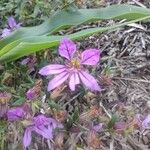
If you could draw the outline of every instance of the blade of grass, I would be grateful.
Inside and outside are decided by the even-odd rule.
[[[17,59],[23,56],[25,56],[38,51],[44,49],[52,47],[57,46],[59,42],[63,37],[64,36],[34,36],[36,37],[32,37],[21,39],[20,42],[19,40],[20,44],[17,43],[18,41],[16,41],[17,45],[14,47],[11,45],[15,45],[15,42],[12,44],[8,45],[2,49],[0,54],[4,54],[2,55],[0,55],[0,62],[9,62]],[[88,29],[84,30],[68,35],[65,35],[69,38],[75,40],[77,39],[78,40],[81,38],[86,37],[93,34],[105,32],[109,30],[109,31],[111,30],[112,31],[129,24],[135,22],[150,18],[150,16],[149,16],[147,17],[146,17],[130,21],[126,22],[120,24],[107,27],[101,27]]]

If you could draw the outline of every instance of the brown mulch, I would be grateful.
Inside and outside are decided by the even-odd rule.
[[[119,110],[116,110],[118,104],[123,104],[126,110],[121,117],[123,118],[131,115],[133,117],[138,114],[146,115],[150,113],[150,27],[148,23],[144,23],[138,22],[139,27],[133,25],[132,27],[126,27],[123,29],[119,29],[116,31],[91,36],[87,38],[82,41],[78,42],[79,48],[83,50],[87,48],[100,48],[102,51],[102,59],[101,63],[97,67],[97,72],[96,74],[101,84],[103,89],[102,93],[98,95],[94,98],[88,99],[88,105],[94,105],[101,106],[100,102],[106,110],[106,115],[115,113]],[[150,149],[150,132],[148,131],[140,132],[139,130],[135,130],[129,135],[125,137],[120,135],[111,136],[108,132],[100,136],[101,143],[99,149],[105,150],[109,149],[118,150],[122,149],[125,150],[146,150]],[[133,4],[141,6],[150,7],[150,2],[146,1],[121,1],[114,0],[116,1],[101,1],[100,4],[104,6],[116,3],[126,3]],[[72,31],[68,30],[67,33],[71,33],[75,30],[79,31],[84,28],[84,29],[89,27],[98,26],[102,22],[97,22],[99,23],[85,25],[72,29]],[[74,100],[76,102],[70,106],[74,108],[80,106],[83,111],[87,106],[81,106],[81,102]],[[109,74],[106,79],[107,74],[103,73],[106,68],[109,68]],[[77,143],[83,142],[82,144],[85,146],[82,137]],[[111,22],[109,21],[103,24],[107,25]],[[111,84],[109,86],[109,80],[111,80]],[[71,147],[69,150],[76,149]]]

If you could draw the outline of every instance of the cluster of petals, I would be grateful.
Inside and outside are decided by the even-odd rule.
[[[25,107],[19,107],[15,108],[11,108],[7,113],[7,117],[9,121],[14,121],[21,120],[21,119],[25,121],[26,123],[26,125],[23,140],[23,144],[25,148],[25,149],[30,145],[32,138],[32,132],[35,132],[40,135],[44,138],[52,140],[53,136],[54,129],[57,128],[61,128],[63,127],[62,124],[55,120],[56,119],[46,117],[43,115],[42,114],[34,117],[29,118],[31,119],[24,120],[26,118],[27,114],[27,113],[24,108]]]
[[[44,138],[52,140],[53,136],[54,129],[57,128],[61,128],[63,127],[62,124],[58,123],[55,119],[51,118],[48,118],[43,115],[39,115],[35,117],[34,116],[29,126],[26,127],[24,134],[23,140],[23,144],[25,148],[29,146],[31,142],[32,137],[31,134],[33,131],[40,135]]]
[[[16,29],[20,28],[21,27],[21,23],[17,23],[15,19],[13,17],[9,17],[8,19],[7,28],[5,28],[3,29],[1,37],[3,38],[9,36],[13,30],[14,31]]]
[[[15,108],[12,108],[7,111],[7,117],[9,121],[16,121],[25,117],[26,113],[26,112],[23,107],[19,107]]]
[[[64,38],[61,42],[59,48],[59,54],[60,56],[65,58],[66,59],[65,64],[51,64],[46,66],[41,69],[40,68],[39,74],[43,75],[44,76],[52,75],[56,75],[48,84],[48,91],[50,91],[54,89],[59,86],[66,81],[70,82],[69,83],[69,86],[72,91],[74,91],[76,86],[77,85],[81,83],[89,89],[93,91],[100,91],[101,89],[97,82],[95,78],[86,71],[85,70],[84,65],[96,66],[98,63],[100,59],[100,50],[96,49],[87,49],[80,54],[77,53],[77,51],[76,44],[72,41],[70,39]]]

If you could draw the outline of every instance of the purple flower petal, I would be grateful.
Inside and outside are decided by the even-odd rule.
[[[69,75],[67,72],[63,72],[58,75],[53,79],[49,82],[48,87],[48,91],[50,91],[54,89],[59,86],[68,79]]]
[[[34,116],[33,121],[36,126],[40,126],[46,123],[48,124],[48,118],[43,115],[39,115],[35,117]]]
[[[25,148],[29,146],[31,142],[32,136],[31,137],[32,129],[31,127],[27,127],[24,133],[23,142],[23,144]]]
[[[4,38],[10,35],[11,34],[11,30],[7,28],[3,29],[1,37]]]
[[[51,139],[52,139],[53,135],[52,133],[55,128],[59,127],[59,123],[55,120],[51,118],[48,118],[43,115],[39,115],[35,117],[34,116],[33,121],[34,125],[33,130],[44,137],[44,138]]]
[[[41,69],[40,68],[39,74],[47,76],[47,75],[54,74],[58,74],[66,70],[65,66],[63,65],[55,64],[51,64],[53,65],[48,65],[44,67]]]
[[[142,127],[143,129],[150,128],[150,115],[149,113],[142,123]]]
[[[8,20],[8,28],[5,28],[2,32],[2,33],[1,37],[4,38],[10,35],[11,32],[15,29],[16,29],[20,28],[21,24],[22,23],[18,23],[18,25],[13,17],[9,17]]]
[[[25,65],[29,63],[31,59],[32,58],[28,57],[24,59],[20,62],[21,65]]]
[[[93,130],[96,132],[102,131],[103,129],[103,123],[100,123],[92,127],[92,131]]]
[[[43,115],[39,115],[33,118],[33,124],[34,122],[35,126],[48,125],[49,127],[49,125],[53,128],[59,127],[57,128],[62,128],[62,125],[56,121],[56,120],[52,118],[48,118]]]
[[[127,127],[127,123],[122,121],[118,122],[116,122],[114,126],[114,129],[120,131],[125,130]]]
[[[70,77],[69,84],[70,89],[73,91],[75,91],[75,77],[73,73]]]
[[[8,20],[8,26],[12,29],[14,29],[15,28],[17,24],[14,18],[13,17],[9,17]]]
[[[34,131],[41,135],[45,138],[48,139],[52,139],[53,137],[52,130],[53,132],[52,128],[46,128],[44,125],[40,125],[42,126],[34,127]]]
[[[78,84],[80,84],[80,82],[79,75],[76,73],[74,73],[75,77],[75,82],[76,86]]]
[[[25,116],[26,113],[22,107],[17,107],[19,108],[13,108],[9,110],[8,109],[7,116],[7,117],[9,121],[15,121],[20,119]]]
[[[37,98],[37,93],[34,89],[30,89],[26,92],[26,96],[28,100],[32,100],[36,98]]]
[[[17,29],[21,27],[22,23],[18,23],[15,27]]]
[[[81,58],[81,63],[87,65],[95,65],[99,62],[100,56],[100,50],[94,49],[89,49],[85,50],[83,53],[82,51]]]
[[[80,71],[79,76],[83,84],[88,88],[94,91],[100,91],[101,89],[97,82],[95,78],[88,73],[84,71]]]
[[[58,128],[63,128],[64,126],[60,123],[55,121],[55,124],[53,121],[52,127],[53,125],[53,129]],[[49,125],[48,127],[50,127]]]
[[[52,118],[48,118],[43,115],[39,115],[35,117],[33,117],[32,124],[32,125],[30,124],[26,129],[24,134],[23,143],[25,148],[30,145],[31,141],[31,132],[33,131],[47,139],[52,139],[53,137],[53,132],[55,128],[62,128],[63,126],[58,122]]]
[[[77,73],[73,73],[70,77],[69,84],[70,89],[73,91],[75,90],[75,85],[76,85],[80,83],[79,77]]]
[[[142,128],[143,117],[142,114],[136,114],[134,118],[139,128]]]
[[[67,58],[65,59],[71,60],[71,59],[73,56],[76,50],[76,46],[74,42],[69,39],[65,38],[61,41],[59,48],[59,52],[60,56]]]
[[[60,123],[55,120],[56,119],[51,118],[47,118],[47,122],[49,124],[47,124],[49,129],[50,128],[52,127],[53,129],[58,128],[63,128],[64,126]]]

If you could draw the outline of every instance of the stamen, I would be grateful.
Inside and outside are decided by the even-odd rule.
[[[81,68],[80,67],[80,63],[79,60],[75,58],[76,59],[72,59],[71,62],[71,66],[77,69]]]

